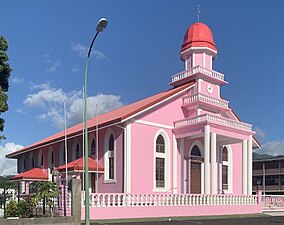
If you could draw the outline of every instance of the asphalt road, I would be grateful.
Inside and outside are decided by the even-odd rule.
[[[177,220],[173,219],[169,221],[149,222],[133,222],[113,223],[108,223],[112,225],[120,225],[124,224],[139,225],[248,225],[278,225],[282,224],[284,225],[284,216],[271,216],[265,217],[259,216],[261,217],[245,218],[237,218],[215,219],[193,220]],[[106,223],[99,223],[101,224],[108,225],[107,221]],[[96,225],[98,223],[92,223],[92,225]]]

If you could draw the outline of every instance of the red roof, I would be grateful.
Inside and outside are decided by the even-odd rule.
[[[195,82],[191,82],[181,86],[176,87],[149,97],[133,103],[114,110],[104,114],[99,115],[98,119],[99,121],[98,125],[101,126],[117,122],[121,122],[130,117],[158,103],[184,90],[193,84]],[[8,158],[12,158],[21,153],[27,151],[32,150],[51,143],[57,141],[63,140],[64,136],[64,131],[60,131],[62,132],[57,133],[42,140],[5,156]],[[67,129],[67,136],[71,136],[75,134],[79,134],[82,133],[83,123],[74,126]],[[94,117],[88,121],[88,128],[95,128],[97,119]]]
[[[11,178],[11,180],[24,180],[41,181],[46,181],[48,180],[48,176],[42,169],[38,168],[34,168],[32,169],[27,171],[19,174]]]
[[[214,42],[212,33],[209,27],[205,24],[198,22],[195,23],[189,27],[185,34],[184,39],[184,41],[182,45],[181,52],[182,52],[192,47],[207,47],[215,51],[217,51],[216,46]]]
[[[70,171],[82,171],[83,169],[83,161],[84,157],[80,158],[68,163],[67,166],[67,170]],[[89,170],[90,172],[94,172],[97,171],[97,164],[95,160],[90,157],[88,157]],[[60,172],[65,172],[66,168],[66,165],[62,165],[56,168],[54,168]],[[98,171],[99,171],[103,172],[104,170],[103,166],[98,163]]]

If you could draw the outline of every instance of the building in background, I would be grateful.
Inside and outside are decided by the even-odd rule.
[[[270,158],[253,160],[253,191],[256,192],[257,190],[261,190],[266,194],[272,194],[276,195],[284,193],[284,156],[279,156],[281,157],[272,157]]]

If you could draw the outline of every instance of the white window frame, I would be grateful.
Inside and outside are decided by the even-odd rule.
[[[112,129],[109,128],[106,133],[104,139],[104,183],[116,183],[116,170],[117,172],[116,163],[116,137]],[[114,162],[114,178],[112,179],[109,178],[109,155],[112,154],[113,154]],[[114,148],[113,152],[110,152],[108,148],[109,146],[109,139],[111,135],[113,135],[114,141]]]
[[[223,190],[223,187],[221,186],[224,193],[233,193],[233,165],[232,154],[232,150],[231,145],[223,145],[221,151],[221,159],[222,165],[224,165],[228,166],[228,188],[227,190]],[[226,147],[228,151],[228,161],[223,161],[222,158],[223,148]],[[222,170],[220,176],[222,181],[222,179]],[[221,181],[221,185],[223,185],[223,184]]]
[[[170,144],[170,139],[167,133],[164,129],[161,129],[156,132],[156,133],[153,140],[153,190],[151,191],[156,192],[168,192],[170,189]],[[165,160],[165,187],[156,187],[156,158],[164,158]],[[156,141],[159,135],[160,135],[164,138],[165,144],[165,153],[162,153],[156,152]]]

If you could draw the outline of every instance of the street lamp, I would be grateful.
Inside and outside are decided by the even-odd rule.
[[[91,53],[92,48],[97,36],[101,32],[103,32],[106,27],[108,23],[107,19],[103,18],[101,18],[98,23],[96,29],[96,33],[90,45],[86,61],[85,73],[84,80],[84,134],[85,154],[85,223],[86,225],[90,225],[89,201],[89,179],[88,154],[88,136],[87,115],[87,84],[88,66],[89,60]]]

